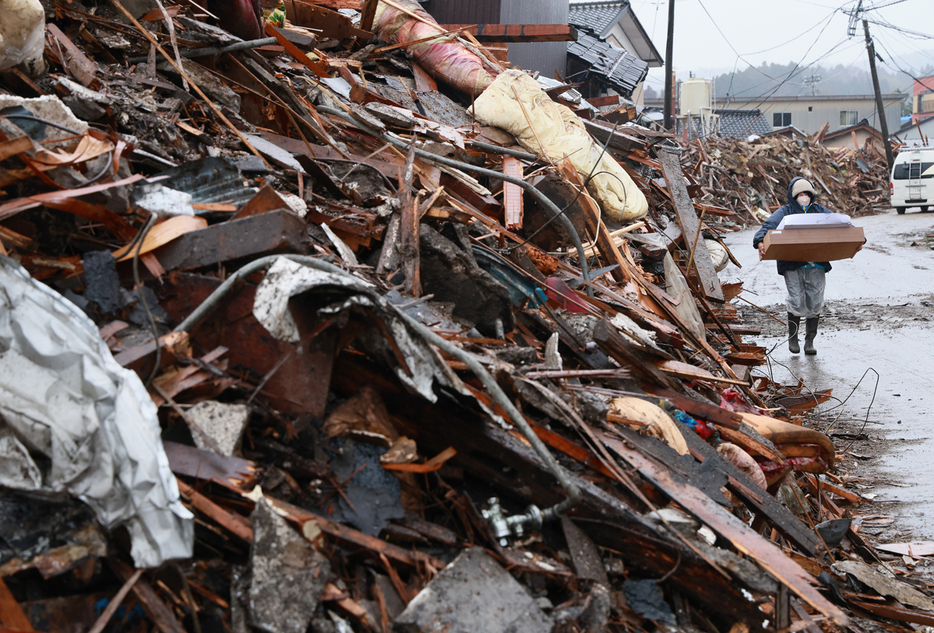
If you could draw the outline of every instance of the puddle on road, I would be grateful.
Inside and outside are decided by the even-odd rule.
[[[796,384],[799,378],[813,391],[833,388],[833,397],[847,400],[844,405],[834,401],[823,404],[815,420],[817,429],[827,432],[835,419],[848,421],[846,432],[855,432],[866,421],[864,432],[870,435],[871,441],[857,441],[848,447],[850,452],[871,458],[856,463],[857,457],[849,455],[838,468],[839,475],[851,468],[862,476],[877,478],[877,483],[860,492],[877,494],[874,500],[861,506],[861,513],[895,514],[901,530],[920,540],[934,540],[934,444],[931,439],[934,428],[934,375],[930,360],[934,355],[934,331],[914,326],[892,328],[877,322],[868,330],[823,330],[816,340],[817,356],[791,355],[783,339],[773,336],[747,337],[772,350],[771,378],[781,384]],[[846,449],[850,441],[835,440],[839,451]],[[769,365],[758,368],[763,373],[769,373]],[[878,386],[875,377],[870,368],[879,373]]]

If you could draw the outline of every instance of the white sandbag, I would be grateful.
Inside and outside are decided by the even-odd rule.
[[[29,75],[36,77],[44,73],[47,67],[43,57],[45,41],[45,18],[43,8],[39,0],[0,0],[0,70],[21,66]]]
[[[710,254],[710,256],[716,272],[721,272],[727,265],[730,261],[726,248],[719,243],[718,241],[710,239],[704,239],[705,243]]]
[[[630,222],[645,216],[649,208],[645,196],[623,168],[595,142],[577,115],[568,108],[553,101],[527,73],[513,69],[501,73],[477,99],[472,107],[475,118],[483,125],[499,127],[513,134],[525,149],[541,157],[545,155],[552,161],[559,162],[567,156],[585,181],[593,173],[587,189],[600,205],[606,216],[617,221]]]
[[[680,455],[688,455],[689,451],[687,444],[682,434],[683,427],[677,423],[660,407],[643,399],[632,397],[618,397],[611,400],[609,404],[610,412],[632,421],[638,430],[643,433],[664,441]]]

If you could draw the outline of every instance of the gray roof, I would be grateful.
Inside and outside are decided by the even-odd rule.
[[[601,36],[618,21],[622,12],[629,7],[629,2],[625,0],[603,0],[583,3],[571,3],[569,7],[568,23],[578,28],[590,30],[597,36]]]
[[[648,64],[624,50],[619,49],[608,43],[591,36],[583,32],[579,32],[577,42],[568,42],[568,54],[580,60],[589,66],[589,72],[594,74],[625,96],[630,96],[637,85],[645,79],[648,71]]]
[[[759,109],[746,110],[730,109],[713,109],[714,114],[720,115],[720,136],[728,138],[745,138],[753,134],[760,135],[771,132],[772,128],[762,115]]]

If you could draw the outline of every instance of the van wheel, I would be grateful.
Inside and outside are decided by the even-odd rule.
[[[929,206],[925,205],[920,207],[921,212],[926,212],[929,210]]]
[[[896,207],[896,211],[898,215],[904,214],[906,210],[905,207]]]

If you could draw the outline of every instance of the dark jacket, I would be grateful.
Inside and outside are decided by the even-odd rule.
[[[802,177],[795,177],[789,184],[787,192],[787,204],[782,206],[769,217],[755,235],[753,241],[753,247],[758,248],[759,243],[763,241],[768,231],[776,229],[786,215],[800,214],[806,212],[792,196],[792,189],[795,182]],[[786,271],[798,269],[805,266],[807,262],[797,262],[778,260],[777,264],[778,274],[783,275]],[[829,209],[813,201],[807,208],[807,213],[832,213]],[[828,273],[831,269],[830,262],[818,262]]]

